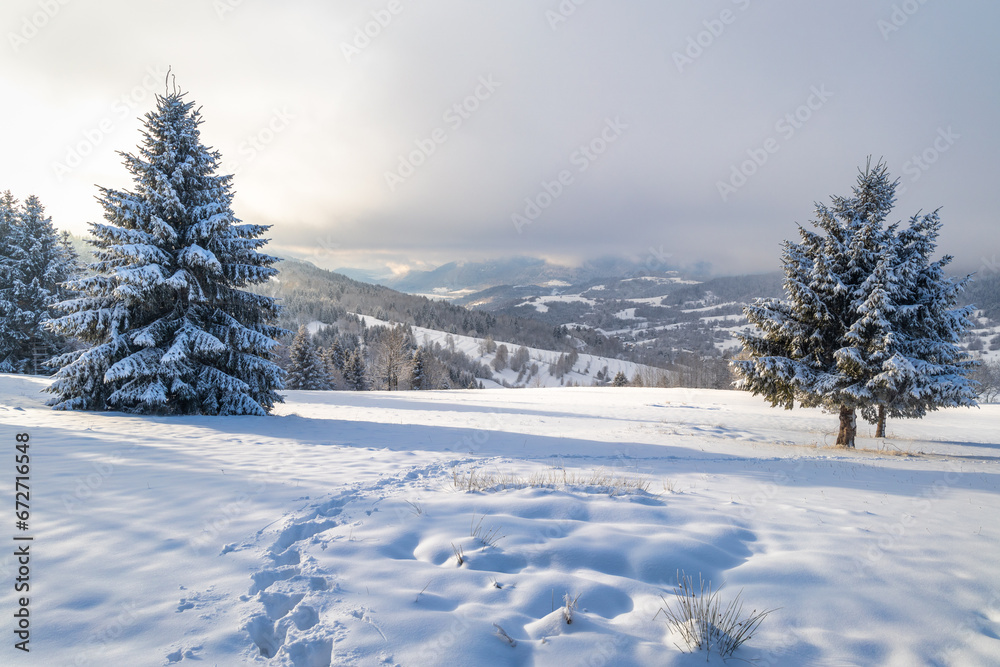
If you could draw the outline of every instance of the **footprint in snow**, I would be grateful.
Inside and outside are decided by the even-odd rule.
[[[166,660],[170,663],[174,663],[179,662],[185,659],[196,660],[201,660],[201,658],[195,654],[196,652],[201,650],[202,646],[199,645],[188,649],[179,648],[176,650],[166,655]]]

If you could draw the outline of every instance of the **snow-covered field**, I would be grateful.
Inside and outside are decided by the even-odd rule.
[[[9,454],[0,486],[9,511],[2,571],[0,665],[700,665],[707,656],[681,653],[658,612],[681,571],[723,583],[726,600],[741,592],[747,609],[776,609],[735,656],[755,665],[1000,665],[1000,406],[938,412],[922,420],[889,423],[889,440],[859,439],[859,447],[917,455],[831,449],[836,417],[813,410],[777,411],[748,395],[710,390],[583,388],[390,393],[291,392],[274,417],[174,418],[55,412],[43,406],[45,379],[0,375],[0,434]],[[14,462],[14,435],[30,433],[30,654],[15,651]],[[458,490],[454,481],[473,474],[546,483],[521,489]],[[592,479],[594,472],[650,482],[646,491],[610,492]],[[570,626],[559,609],[566,594],[579,599]],[[516,647],[496,636],[494,623],[516,640]]]

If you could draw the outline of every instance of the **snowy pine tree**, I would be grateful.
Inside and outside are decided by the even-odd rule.
[[[429,388],[426,376],[426,365],[425,358],[427,354],[423,348],[417,348],[413,353],[412,358],[410,363],[411,373],[410,385],[413,390],[423,390]]]
[[[290,363],[285,384],[287,389],[318,390],[330,390],[332,387],[329,374],[315,343],[306,326],[301,325],[290,347]]]
[[[972,306],[957,309],[958,297],[971,278],[956,281],[945,274],[944,268],[953,258],[947,254],[938,261],[931,261],[942,224],[936,211],[922,216],[916,215],[911,218],[908,228],[900,232],[880,261],[874,276],[878,285],[863,306],[864,315],[858,324],[875,321],[868,345],[877,352],[867,359],[868,380],[865,386],[875,402],[862,408],[862,415],[877,426],[875,437],[885,437],[885,418],[918,418],[939,407],[971,406],[976,404],[976,391],[969,377],[977,364],[957,344],[972,324],[968,318],[974,310]],[[862,332],[858,340],[867,339]]]
[[[14,325],[18,310],[15,304],[13,292],[15,280],[17,276],[17,266],[21,256],[20,252],[13,240],[18,217],[18,203],[10,192],[6,191],[0,198],[0,372],[10,373],[16,371],[17,356],[16,351],[22,343],[19,333]]]
[[[831,206],[817,205],[816,233],[800,227],[801,243],[785,242],[783,256],[787,300],[759,299],[744,310],[748,320],[760,330],[740,336],[749,358],[732,362],[740,377],[737,386],[789,409],[798,401],[807,406],[821,406],[840,411],[839,446],[854,447],[857,408],[866,418],[878,422],[879,416],[918,417],[938,407],[976,404],[973,390],[966,376],[973,364],[955,345],[968,325],[969,309],[955,309],[956,298],[966,281],[955,282],[942,272],[950,257],[930,262],[940,224],[936,213],[912,218],[908,229],[897,233],[898,223],[885,227],[884,222],[894,203],[896,182],[890,181],[884,164],[870,165],[860,175],[852,197],[833,197]]]
[[[76,273],[76,253],[65,246],[38,198],[31,195],[20,208],[8,191],[0,202],[0,231],[7,247],[0,251],[0,269],[3,279],[0,284],[0,327],[3,331],[3,341],[0,353],[0,367],[7,372],[41,374],[51,372],[45,363],[55,355],[65,353],[67,346],[66,339],[50,330],[47,325],[54,315],[54,304],[62,300],[66,293],[61,284]]]
[[[345,355],[343,346],[339,336],[331,344],[323,354],[324,359],[327,365],[330,370],[343,371],[345,360]]]
[[[60,356],[50,404],[60,409],[117,410],[136,413],[181,414],[267,414],[280,399],[283,371],[269,359],[277,338],[287,332],[271,324],[279,314],[275,300],[243,289],[274,277],[276,258],[257,252],[268,240],[259,238],[269,227],[240,223],[231,210],[231,176],[216,174],[222,156],[202,145],[199,132],[200,112],[176,90],[157,98],[156,109],[146,115],[143,141],[136,154],[121,154],[134,182],[134,191],[100,188],[106,224],[90,223],[96,261],[90,267],[94,275],[72,281],[69,286],[81,294],[61,304],[68,314],[53,322],[57,330],[93,345],[87,350]]]
[[[62,259],[67,268],[68,277],[72,278],[76,277],[80,270],[81,264],[79,255],[74,245],[72,235],[66,231],[62,231],[59,236],[59,244],[62,254]],[[62,295],[70,295],[70,291],[63,287]]]
[[[366,377],[366,368],[363,354],[359,348],[354,348],[348,355],[344,367],[344,377],[348,389],[356,391],[361,391],[366,390],[367,386]]]

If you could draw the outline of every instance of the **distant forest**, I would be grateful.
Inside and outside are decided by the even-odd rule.
[[[386,287],[362,283],[298,260],[284,260],[277,265],[281,272],[278,280],[258,287],[257,292],[278,298],[282,306],[280,325],[292,331],[311,321],[334,323],[351,313],[370,316],[379,319],[451,333],[498,340],[548,350],[585,353],[614,358],[629,358],[629,354],[620,341],[586,330],[573,332],[573,338],[583,341],[586,347],[582,349],[568,337],[566,327],[551,326],[535,319],[468,309],[449,303],[397,292]]]

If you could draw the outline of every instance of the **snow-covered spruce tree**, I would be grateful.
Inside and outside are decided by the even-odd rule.
[[[0,232],[9,248],[3,252],[3,279],[0,283],[0,308],[4,341],[0,359],[0,367],[7,372],[38,374],[51,372],[46,363],[50,358],[67,350],[67,340],[46,327],[54,315],[53,305],[65,298],[66,290],[60,285],[76,273],[76,254],[58,234],[37,196],[29,196],[20,208],[8,191],[0,203],[1,215],[5,220],[0,223]]]
[[[14,325],[18,310],[14,302],[13,293],[14,282],[17,275],[17,267],[22,255],[13,241],[18,215],[18,203],[8,189],[0,198],[0,372],[10,373],[15,371],[16,351],[22,342],[19,333]]]
[[[363,354],[359,348],[354,348],[348,353],[344,368],[344,375],[348,390],[361,391],[368,389],[365,375],[366,368]]]
[[[759,330],[740,336],[748,358],[732,362],[740,378],[735,385],[791,410],[796,400],[803,405],[840,410],[839,446],[854,447],[857,409],[875,422],[880,416],[917,417],[939,407],[975,405],[975,395],[966,375],[974,365],[955,344],[969,325],[970,308],[955,308],[957,296],[968,280],[954,281],[942,273],[951,256],[930,263],[940,225],[937,213],[913,217],[907,230],[897,233],[898,223],[885,227],[883,223],[894,205],[896,181],[890,181],[885,164],[869,165],[860,175],[851,197],[833,197],[831,206],[817,204],[816,232],[799,227],[801,243],[784,242],[782,258],[787,300],[759,299],[743,310],[748,319]]]
[[[970,378],[979,362],[972,360],[957,344],[972,325],[968,318],[975,309],[971,306],[957,308],[958,298],[972,277],[956,280],[946,275],[944,269],[953,259],[949,254],[936,261],[932,260],[941,226],[938,211],[929,214],[912,216],[907,228],[898,233],[881,257],[872,278],[875,285],[861,309],[865,314],[855,326],[857,341],[869,340],[873,352],[867,360],[860,354],[858,360],[868,368],[870,377],[866,385],[875,402],[862,408],[862,415],[876,426],[875,437],[885,437],[885,418],[918,418],[939,407],[976,406],[976,388]]]
[[[342,372],[344,368],[345,358],[345,352],[339,336],[330,345],[321,355],[326,363],[329,370],[334,371],[334,370]]]
[[[68,279],[77,277],[80,273],[82,264],[78,253],[74,245],[73,238],[69,231],[60,231],[58,244],[62,253],[62,258],[68,274]],[[62,286],[62,295],[67,296],[71,295],[71,291]]]
[[[281,398],[276,391],[282,388],[283,371],[269,359],[278,338],[288,332],[273,325],[279,311],[274,299],[242,289],[268,280],[278,272],[271,266],[277,259],[257,251],[268,242],[260,237],[269,227],[241,223],[232,212],[231,175],[216,175],[221,156],[200,143],[200,112],[176,90],[156,98],[156,109],[146,115],[143,140],[136,155],[120,153],[134,181],[134,192],[100,188],[106,224],[90,223],[96,261],[89,267],[94,274],[68,283],[80,295],[60,305],[68,313],[53,323],[55,329],[93,345],[88,350],[60,356],[50,404],[60,409],[113,410],[153,414],[266,415]]]
[[[428,354],[421,348],[417,348],[413,353],[410,364],[411,372],[410,386],[414,390],[425,390],[430,388],[426,375],[426,363],[425,358]]]
[[[302,324],[293,340],[289,352],[291,358],[285,385],[289,389],[316,390],[332,390],[329,374],[316,345],[306,326]]]

